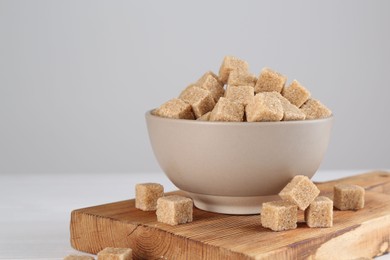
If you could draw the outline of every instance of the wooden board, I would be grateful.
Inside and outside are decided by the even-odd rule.
[[[334,226],[330,228],[308,228],[303,221],[303,215],[301,211],[297,229],[280,232],[274,232],[262,227],[259,215],[239,216],[211,213],[194,208],[194,222],[177,226],[171,226],[157,222],[155,212],[144,212],[134,208],[134,200],[129,200],[75,210],[71,214],[71,245],[78,250],[95,254],[102,249],[109,246],[118,247],[132,247],[135,259],[299,259],[354,259],[362,257],[370,258],[389,252],[390,234],[390,173],[377,171],[329,182],[318,184],[323,195],[331,196],[333,187],[337,183],[348,183],[362,185],[366,190],[366,205],[364,209],[357,211],[334,211]]]

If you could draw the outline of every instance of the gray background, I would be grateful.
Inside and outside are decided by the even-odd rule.
[[[321,169],[369,169],[390,168],[389,156],[390,132],[388,100],[390,93],[388,79],[390,64],[390,1],[199,1],[193,2],[173,1],[0,1],[0,173],[73,172],[146,172],[159,171],[148,140],[144,117],[144,112],[179,94],[181,90],[208,70],[218,71],[224,55],[234,55],[248,61],[253,72],[258,74],[262,67],[269,66],[287,75],[290,81],[296,78],[311,91],[313,95],[333,110],[336,118],[332,139]]]

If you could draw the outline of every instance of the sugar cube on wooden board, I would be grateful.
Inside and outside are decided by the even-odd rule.
[[[156,213],[157,217],[157,221],[167,224],[172,225],[184,224],[185,223],[192,222],[193,218],[193,201],[189,198],[181,196],[175,195],[170,195],[172,196],[167,196],[159,198],[157,202],[157,208]]]
[[[297,175],[285,186],[279,194],[281,198],[297,205],[300,210],[305,210],[315,198],[319,195],[320,191],[314,183],[306,176],[301,175]]]
[[[97,254],[98,260],[132,260],[132,249],[128,248],[118,248],[109,247],[105,248]]]
[[[356,210],[364,208],[365,200],[365,189],[357,185],[347,184],[338,184],[334,186],[334,206],[339,209],[342,210]]]
[[[274,231],[281,231],[285,230],[294,229],[297,227],[297,206],[294,204],[287,201],[274,201],[272,202],[267,202],[262,204],[261,219],[261,223],[263,227],[269,228]]]
[[[305,211],[305,220],[306,224],[310,227],[322,227],[320,228],[328,227],[332,227],[333,225],[333,201],[327,197],[323,196],[319,196],[313,201]]]
[[[135,207],[144,211],[151,211],[156,210],[157,204],[157,200],[164,195],[164,189],[162,185],[157,183],[140,183],[135,186],[136,195],[135,202]]]

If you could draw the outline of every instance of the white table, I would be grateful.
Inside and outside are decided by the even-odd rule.
[[[69,228],[70,218],[70,212],[74,209],[134,198],[134,184],[144,182],[158,182],[164,185],[166,192],[178,189],[161,173],[147,173],[137,174],[111,173],[109,174],[0,174],[0,259],[60,259],[69,254],[84,254],[71,248]],[[355,170],[353,171],[320,171],[314,176],[314,181],[326,181],[365,172],[364,170]],[[378,258],[382,260],[390,259],[389,255]]]

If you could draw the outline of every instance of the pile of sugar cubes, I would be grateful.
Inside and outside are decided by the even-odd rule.
[[[270,229],[274,231],[281,231],[297,228],[298,209],[304,211],[304,216],[307,226],[312,227],[333,227],[333,206],[340,210],[357,210],[364,207],[364,201],[365,189],[357,185],[347,184],[339,184],[334,186],[333,197],[333,201],[329,198],[325,196],[318,196],[321,192],[316,186],[307,176],[297,175],[284,188],[279,194],[282,200],[263,203],[262,207],[261,218],[262,226]]]
[[[231,56],[226,56],[223,61],[219,71],[219,76],[210,71],[206,72],[200,79],[183,90],[178,98],[173,98],[151,112],[155,115],[168,118],[208,121],[250,122],[273,121],[305,120],[325,118],[331,116],[332,112],[324,105],[319,101],[311,97],[310,92],[296,80],[293,80],[288,87],[285,86],[287,77],[269,68],[262,69],[258,77],[249,72],[249,66],[247,62]]]

